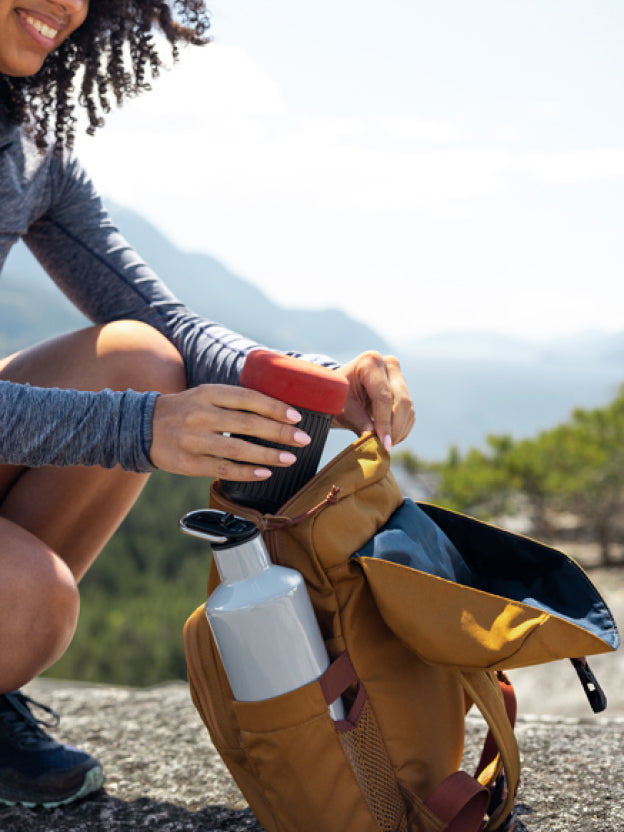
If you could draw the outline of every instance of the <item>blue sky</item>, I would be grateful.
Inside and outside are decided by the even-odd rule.
[[[390,341],[403,341],[442,331],[491,331],[542,338],[588,329],[621,330],[624,301],[624,120],[622,109],[624,6],[620,0],[423,1],[319,0],[311,5],[287,0],[213,0],[213,45],[185,51],[178,66],[154,82],[154,90],[111,116],[100,136],[78,140],[78,151],[101,189],[117,202],[141,212],[182,247],[209,252],[285,306],[340,307],[377,328]]]

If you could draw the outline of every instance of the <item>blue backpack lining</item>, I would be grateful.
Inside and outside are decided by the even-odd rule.
[[[374,537],[353,555],[390,561],[452,582],[529,605],[569,621],[602,639],[615,649],[620,639],[614,619],[605,602],[582,570],[566,555],[535,541],[451,512],[426,504],[417,504],[407,498]]]

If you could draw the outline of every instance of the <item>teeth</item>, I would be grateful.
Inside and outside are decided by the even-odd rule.
[[[35,28],[39,32],[46,37],[50,39],[54,39],[58,34],[59,30],[51,27],[41,21],[30,16],[26,16],[27,22]]]

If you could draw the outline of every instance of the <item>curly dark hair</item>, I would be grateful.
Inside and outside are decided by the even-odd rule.
[[[120,104],[127,98],[150,88],[150,79],[157,76],[163,63],[153,31],[157,27],[167,39],[174,62],[178,59],[179,43],[204,44],[208,42],[209,17],[203,0],[92,0],[86,21],[52,53],[48,55],[40,71],[30,77],[12,77],[0,73],[0,105],[9,119],[15,123],[32,127],[37,146],[42,149],[47,148],[49,131],[53,127],[56,151],[73,145],[76,121],[75,110],[77,105],[84,107],[88,115],[87,133],[91,134],[104,123],[103,115],[111,111],[111,95]],[[75,81],[79,81],[79,89],[76,95]]]

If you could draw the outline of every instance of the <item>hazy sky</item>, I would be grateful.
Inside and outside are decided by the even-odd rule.
[[[185,50],[178,66],[154,82],[154,91],[126,105],[95,139],[79,138],[78,151],[101,189],[114,201],[139,211],[182,247],[208,252],[286,306],[342,307],[393,341],[444,331],[486,330],[543,337],[587,329],[624,330],[624,128],[622,84],[624,77],[624,3],[620,0],[386,0],[382,3],[365,0],[211,0],[213,45]]]

